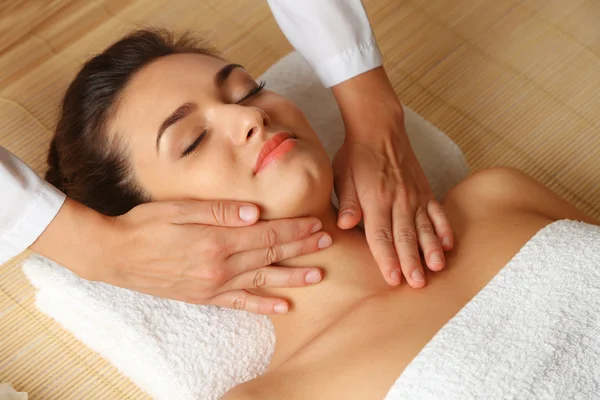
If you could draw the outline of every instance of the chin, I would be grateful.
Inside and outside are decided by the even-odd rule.
[[[328,210],[331,204],[331,195],[333,188],[333,176],[330,165],[328,164],[325,171],[321,169],[305,169],[300,172],[296,168],[296,172],[291,176],[281,176],[272,182],[278,182],[261,196],[265,200],[261,202],[261,219],[270,220],[270,219],[291,218],[311,216],[317,216]]]

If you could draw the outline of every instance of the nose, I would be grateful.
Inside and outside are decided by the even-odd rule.
[[[234,145],[241,146],[245,144],[253,138],[260,138],[264,139],[266,135],[266,129],[269,123],[269,119],[267,114],[262,109],[255,107],[236,105],[227,105],[228,109],[227,118],[229,125],[227,130]]]

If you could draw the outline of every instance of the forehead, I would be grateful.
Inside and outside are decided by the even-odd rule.
[[[133,78],[131,79],[124,92],[126,96],[138,93],[159,92],[168,86],[172,90],[179,87],[189,87],[213,85],[215,74],[228,63],[217,58],[211,56],[199,54],[174,54],[157,59],[137,72]]]
[[[118,131],[133,132],[149,125],[158,125],[171,112],[184,103],[203,95],[211,96],[217,92],[214,83],[215,74],[225,66],[227,62],[211,56],[199,54],[174,54],[157,59],[137,72],[126,86],[118,101],[110,131]]]

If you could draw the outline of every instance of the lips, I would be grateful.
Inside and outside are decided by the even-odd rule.
[[[280,132],[265,142],[258,156],[253,169],[254,174],[256,174],[269,164],[277,159],[291,149],[295,143],[294,137],[291,133],[285,132]]]

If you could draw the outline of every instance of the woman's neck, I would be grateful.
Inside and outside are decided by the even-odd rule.
[[[320,283],[307,287],[260,290],[257,294],[287,298],[290,303],[289,311],[286,315],[270,317],[276,329],[277,343],[276,351],[272,364],[277,363],[277,359],[285,358],[298,347],[320,333],[343,315],[351,306],[359,301],[389,288],[385,282],[371,254],[363,231],[359,228],[348,230],[342,230],[337,227],[337,214],[335,209],[332,207],[319,216],[323,224],[323,231],[331,235],[333,243],[330,247],[319,252],[287,260],[278,264],[282,266],[293,267],[316,267],[322,270],[323,278]]]

